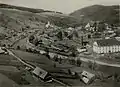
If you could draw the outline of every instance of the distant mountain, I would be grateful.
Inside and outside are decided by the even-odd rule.
[[[34,13],[49,12],[55,12],[53,11],[52,11],[41,9],[30,8],[26,7],[16,6],[5,4],[0,3],[0,8],[2,8],[15,9],[25,11],[31,12]],[[63,13],[60,12],[56,12],[61,14]]]
[[[0,6],[0,8],[5,8],[12,9],[16,9],[24,11],[29,11],[30,12],[37,13],[44,12],[44,10],[42,9],[36,9],[24,7],[16,6],[4,4],[1,3]]]
[[[94,5],[92,6],[86,7],[76,11],[70,14],[70,15],[75,17],[81,20],[81,21],[87,23],[85,22],[94,21],[104,21],[110,24],[120,24],[119,21],[119,14],[120,10],[119,5],[109,6],[98,5]]]

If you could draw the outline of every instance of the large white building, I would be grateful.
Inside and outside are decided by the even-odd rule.
[[[114,38],[115,39],[106,39],[98,40],[93,43],[93,52],[101,54],[102,53],[111,53],[120,52],[120,41],[119,41]]]

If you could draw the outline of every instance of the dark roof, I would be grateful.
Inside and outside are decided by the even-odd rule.
[[[120,45],[120,41],[119,41],[114,38],[110,39],[106,39],[98,40],[96,41],[99,46],[111,46],[116,45]]]

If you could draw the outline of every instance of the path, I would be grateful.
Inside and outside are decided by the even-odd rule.
[[[79,57],[80,60],[85,62],[89,62],[89,61],[94,63],[94,62],[100,65],[102,65],[114,67],[120,67],[120,64],[112,64],[100,61],[92,59],[85,58],[81,57]]]
[[[14,57],[18,60],[23,64],[27,66],[28,67],[33,68],[31,69],[35,69],[35,67],[22,60],[21,58],[16,56],[13,52],[7,49],[7,50],[9,54],[10,55]],[[56,79],[52,78],[52,80],[60,84],[65,86],[66,87],[70,87],[68,85]]]

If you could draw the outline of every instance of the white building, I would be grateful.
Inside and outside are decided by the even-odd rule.
[[[93,52],[101,54],[99,53],[112,53],[119,52],[120,50],[120,41],[119,41],[116,39],[101,39],[103,40],[98,40],[93,43]]]
[[[5,52],[2,48],[1,46],[0,48],[0,54],[4,54]]]
[[[87,31],[95,31],[95,22],[92,21],[86,25],[85,28]]]
[[[49,21],[48,22],[45,26],[46,28],[53,27],[54,27]]]

